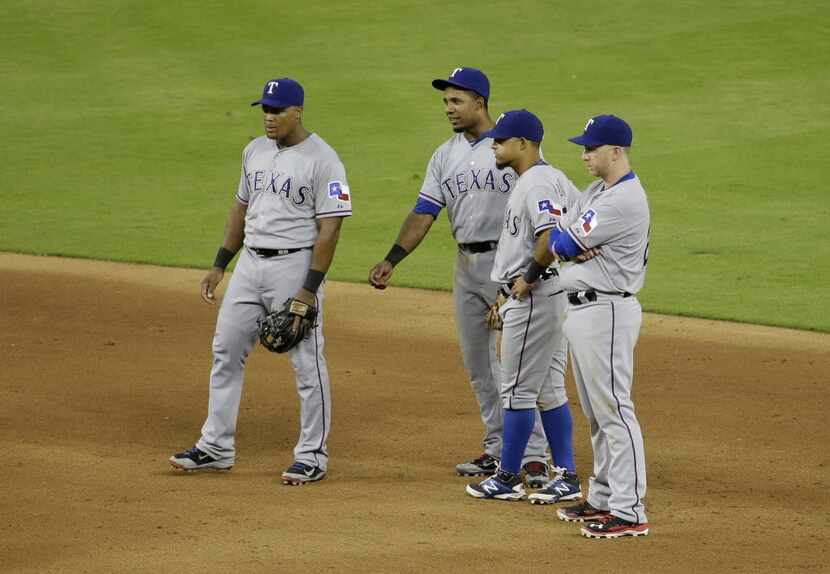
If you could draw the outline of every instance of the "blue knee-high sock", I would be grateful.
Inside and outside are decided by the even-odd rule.
[[[523,409],[517,410],[505,409],[503,427],[503,446],[500,466],[502,470],[517,474],[520,470],[522,458],[535,423],[535,409]]]
[[[546,436],[549,443],[553,460],[555,466],[566,468],[571,472],[575,472],[575,467],[573,451],[572,432],[573,423],[568,403],[550,410],[541,412],[541,418]]]

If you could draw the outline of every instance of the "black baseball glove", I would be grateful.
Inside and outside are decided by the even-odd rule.
[[[288,298],[280,310],[269,313],[265,318],[259,321],[259,338],[262,345],[271,352],[284,353],[295,346],[308,335],[309,331],[316,327],[317,308],[292,298]]]

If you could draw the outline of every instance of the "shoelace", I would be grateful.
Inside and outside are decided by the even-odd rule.
[[[565,476],[566,469],[559,467],[555,467],[556,474],[552,480],[545,484],[544,489],[552,488],[557,482],[562,482],[569,485],[573,484],[567,480]]]

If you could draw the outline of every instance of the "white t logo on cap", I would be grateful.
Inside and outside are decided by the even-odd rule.
[[[269,89],[267,94],[271,95],[273,94],[273,90],[278,87],[278,82],[274,81],[270,81],[272,82],[268,82]]]
[[[590,119],[589,119],[585,126],[584,131],[587,132],[588,128],[594,123],[594,119],[592,118]]]
[[[505,116],[505,114],[503,112],[498,118],[496,122],[498,124]]]
[[[460,68],[455,68],[453,72],[450,75],[450,77],[454,77],[456,73],[460,72],[464,68],[462,68],[458,67]]]

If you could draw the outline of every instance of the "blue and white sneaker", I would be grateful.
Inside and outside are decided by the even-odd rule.
[[[294,486],[322,480],[326,475],[327,472],[318,467],[295,461],[290,467],[283,472],[281,477],[283,485],[290,485]]]
[[[499,470],[496,474],[478,483],[470,483],[466,488],[466,492],[473,497],[483,499],[493,499],[511,501],[518,501],[526,498],[526,493],[522,479],[520,474],[503,471]]]
[[[194,446],[190,449],[173,455],[169,459],[170,464],[175,468],[186,471],[195,471],[211,469],[216,470],[230,470],[234,464],[233,460],[216,458]]]
[[[558,469],[558,475],[552,480],[542,489],[533,493],[528,497],[531,504],[551,504],[568,501],[576,500],[582,497],[578,475],[565,469]]]

